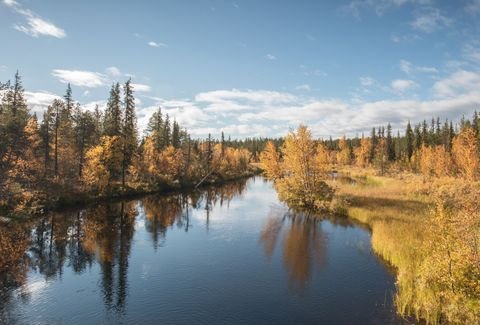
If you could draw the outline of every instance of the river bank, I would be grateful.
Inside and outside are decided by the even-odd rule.
[[[193,190],[197,188],[204,188],[210,186],[217,186],[249,178],[262,173],[257,167],[239,175],[218,177],[218,176],[209,178],[201,182],[181,182],[150,184],[128,183],[124,187],[119,184],[112,184],[105,192],[81,191],[77,191],[66,193],[55,193],[55,195],[45,195],[49,199],[40,200],[37,204],[24,209],[21,211],[0,211],[0,223],[7,223],[13,220],[17,220],[31,217],[40,216],[52,211],[74,208],[84,205],[90,205],[105,202],[111,200],[132,199],[150,194],[174,194],[180,192]]]
[[[373,250],[396,270],[396,287],[395,302],[398,313],[404,316],[412,316],[427,323],[449,322],[453,319],[463,319],[466,324],[479,319],[478,296],[478,286],[473,282],[464,281],[472,274],[473,261],[467,262],[476,254],[471,252],[467,242],[472,236],[472,231],[466,230],[469,221],[462,218],[461,213],[468,213],[466,201],[474,201],[474,189],[479,185],[467,184],[454,178],[436,179],[426,179],[422,176],[409,173],[402,173],[385,176],[376,176],[374,170],[349,168],[339,172],[343,176],[329,182],[336,190],[336,196],[341,201],[349,218],[365,224],[370,228],[372,233],[371,242]],[[476,218],[474,211],[471,218]]]

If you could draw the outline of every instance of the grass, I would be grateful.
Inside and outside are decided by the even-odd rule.
[[[415,315],[419,318],[433,318],[427,321],[437,322],[439,316],[423,315],[417,307],[418,294],[416,290],[416,272],[423,258],[424,251],[420,249],[423,245],[430,209],[432,204],[428,196],[422,194],[425,185],[421,176],[403,174],[395,177],[375,176],[374,171],[351,168],[343,171],[343,175],[352,181],[331,181],[330,184],[336,188],[336,192],[341,201],[345,203],[346,210],[349,217],[367,225],[372,230],[372,246],[374,251],[396,269],[397,273],[396,285],[397,289],[395,300],[398,312],[403,315]]]

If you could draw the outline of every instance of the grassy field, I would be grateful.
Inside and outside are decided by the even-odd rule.
[[[478,320],[478,286],[473,285],[473,294],[457,290],[452,295],[444,296],[443,282],[454,281],[452,274],[444,281],[445,276],[432,277],[428,274],[433,268],[443,268],[432,256],[437,250],[431,249],[432,237],[432,217],[435,213],[435,201],[432,195],[434,188],[446,183],[458,182],[458,180],[448,179],[428,183],[422,176],[411,174],[400,174],[389,176],[376,176],[373,170],[351,168],[340,172],[341,177],[329,182],[336,189],[337,197],[345,208],[349,217],[369,226],[372,232],[372,246],[375,252],[395,268],[397,276],[396,283],[397,289],[395,300],[398,312],[404,315],[412,315],[429,323],[459,322],[466,323]],[[430,266],[425,262],[429,260]]]

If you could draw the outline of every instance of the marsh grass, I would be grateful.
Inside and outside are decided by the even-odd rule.
[[[372,246],[374,251],[396,269],[396,288],[395,301],[398,312],[402,315],[411,315],[428,323],[445,323],[445,311],[434,289],[436,284],[422,281],[425,276],[422,264],[432,251],[427,246],[430,241],[426,238],[431,234],[431,219],[434,203],[431,195],[432,187],[441,186],[437,183],[445,184],[458,182],[458,180],[444,179],[435,183],[429,182],[420,176],[412,174],[402,174],[391,177],[383,177],[375,176],[374,171],[350,169],[342,173],[355,181],[349,182],[330,181],[331,185],[335,187],[340,201],[345,202],[345,208],[349,217],[367,225],[372,231]]]

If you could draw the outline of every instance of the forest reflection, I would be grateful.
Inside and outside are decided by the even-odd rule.
[[[270,211],[260,235],[260,241],[263,245],[265,256],[271,260],[277,246],[281,244],[283,263],[289,278],[289,285],[291,289],[302,293],[307,286],[314,270],[320,272],[326,265],[328,261],[327,250],[327,235],[322,229],[322,220],[327,218],[332,224],[336,224],[344,226],[351,226],[350,222],[344,218],[337,218],[330,216],[325,216],[321,217],[312,212],[304,211],[299,212],[281,205],[275,205],[270,207]]]
[[[128,287],[128,271],[130,254],[137,217],[143,212],[145,219],[145,229],[151,235],[152,245],[156,250],[164,243],[168,229],[175,226],[188,232],[191,226],[190,217],[193,209],[205,209],[206,226],[209,225],[210,212],[214,206],[228,204],[234,198],[244,192],[246,185],[246,180],[217,187],[208,188],[204,190],[166,196],[152,195],[138,200],[101,204],[94,207],[78,211],[52,213],[41,219],[4,225],[0,225],[0,322],[9,319],[10,303],[16,294],[27,301],[31,293],[26,282],[29,272],[40,274],[47,280],[62,278],[65,268],[69,268],[76,273],[82,273],[97,263],[100,269],[100,279],[99,284],[106,309],[122,314],[125,310]]]

